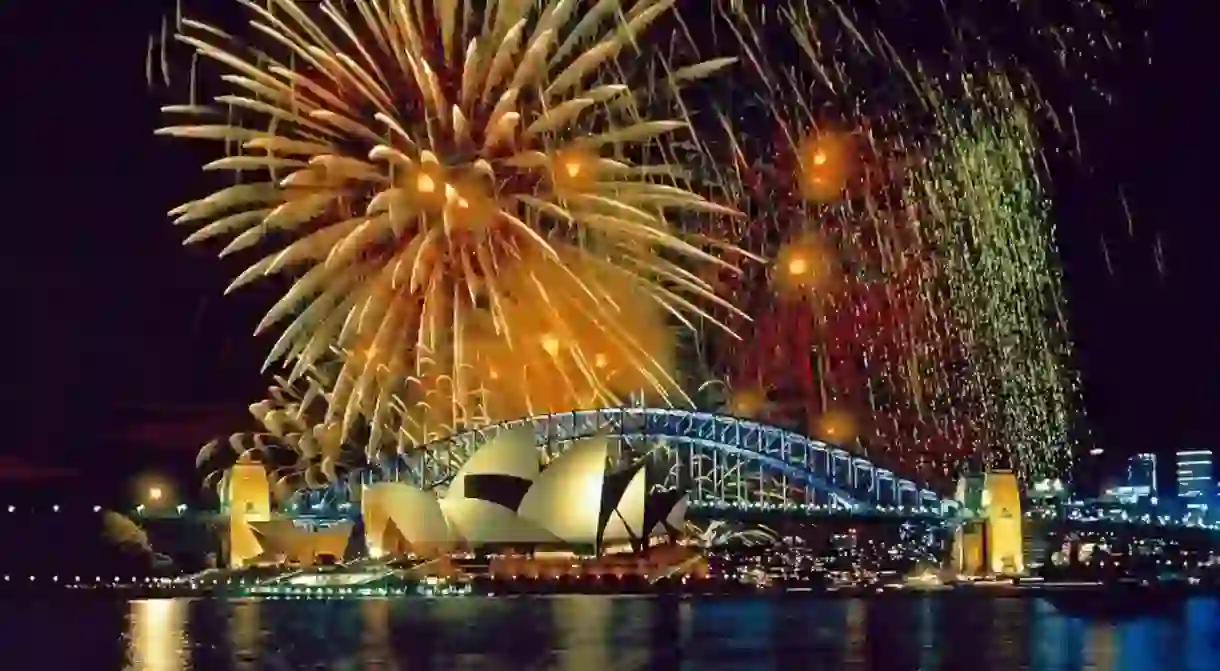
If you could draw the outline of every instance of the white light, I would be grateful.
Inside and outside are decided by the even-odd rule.
[[[60,507],[57,505],[53,505],[52,508],[53,512],[59,512]]]

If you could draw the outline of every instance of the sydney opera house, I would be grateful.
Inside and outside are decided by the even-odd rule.
[[[612,469],[610,442],[595,438],[576,442],[548,462],[534,443],[532,435],[505,433],[486,443],[469,456],[448,485],[427,491],[403,482],[381,482],[364,486],[358,497],[363,531],[362,547],[353,548],[354,519],[312,526],[273,513],[265,472],[259,464],[237,464],[230,473],[223,490],[230,515],[228,553],[231,567],[280,562],[311,564],[324,554],[339,558],[367,552],[368,558],[437,557],[461,553],[511,553],[516,555],[598,557],[609,555],[637,555],[652,546],[673,541],[683,526],[687,502],[682,492],[656,488],[645,460]]]

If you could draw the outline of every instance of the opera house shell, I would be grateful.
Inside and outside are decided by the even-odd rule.
[[[577,442],[543,468],[531,431],[502,433],[470,456],[445,491],[425,491],[403,483],[389,482],[370,485],[362,492],[361,505],[369,556],[381,557],[408,553],[427,556],[468,549],[509,548],[523,550],[561,549],[596,554],[645,548],[653,537],[670,536],[682,527],[687,505],[685,496],[673,490],[652,492],[648,472],[642,463],[611,472],[608,468],[610,445],[605,439],[588,439]]]
[[[307,566],[313,564],[318,557],[329,556],[336,560],[343,560],[353,526],[351,522],[345,521],[314,529],[301,528],[292,520],[278,519],[249,523],[262,552],[250,559],[248,563],[274,563],[291,562]]]
[[[354,525],[349,521],[308,528],[300,526],[293,519],[281,518],[272,513],[271,496],[266,470],[262,464],[242,459],[231,467],[222,480],[221,491],[230,514],[228,529],[228,567],[237,568],[253,565],[291,562],[306,565],[313,565],[319,556],[328,555],[335,559],[343,559]]]

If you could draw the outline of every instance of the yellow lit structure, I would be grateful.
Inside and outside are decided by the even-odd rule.
[[[339,559],[343,557],[351,534],[352,523],[346,522],[313,530],[298,527],[292,520],[275,518],[272,513],[270,488],[266,471],[263,465],[252,460],[242,459],[227,472],[221,490],[223,507],[228,513],[228,567],[239,568],[254,564],[291,562],[306,565],[313,565],[319,556],[326,555]]]
[[[307,529],[299,526],[292,520],[279,519],[261,522],[250,523],[261,549],[256,561],[268,563],[281,563],[288,562],[305,566],[310,566],[316,563],[319,557],[329,556],[337,560],[343,559],[351,534],[353,524],[347,521],[315,529]]]
[[[228,472],[222,488],[222,506],[229,514],[228,535],[228,565],[233,568],[245,566],[249,561],[262,553],[262,548],[251,526],[251,522],[263,522],[271,520],[271,495],[266,471],[262,464],[244,460],[233,465]]]
[[[955,571],[968,575],[1018,576],[1025,573],[1023,525],[1019,487],[1015,474],[1005,471],[996,471],[983,474],[965,476],[959,481],[955,499],[967,511],[966,519],[954,534],[953,563]]]

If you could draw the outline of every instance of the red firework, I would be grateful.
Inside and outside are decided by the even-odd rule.
[[[762,419],[817,436],[861,452],[904,476],[939,481],[972,450],[971,421],[955,411],[958,399],[946,398],[963,349],[959,337],[947,323],[936,259],[920,239],[918,215],[902,203],[905,165],[873,144],[867,129],[848,136],[815,133],[793,150],[774,152],[772,164],[747,163],[738,157],[747,217],[720,229],[727,240],[776,261],[766,268],[740,278],[717,277],[732,298],[754,321],[732,325],[745,342],[715,342],[712,364],[738,395],[765,396],[765,401],[749,411]],[[807,180],[817,181],[820,169],[842,177],[838,202],[810,206],[811,190],[802,186]],[[794,291],[784,289],[784,274],[796,274],[807,281]],[[832,137],[837,156],[819,150]],[[813,272],[811,263],[829,268],[829,272]],[[852,165],[826,165],[834,161],[850,161]],[[794,146],[790,139],[771,146]]]

